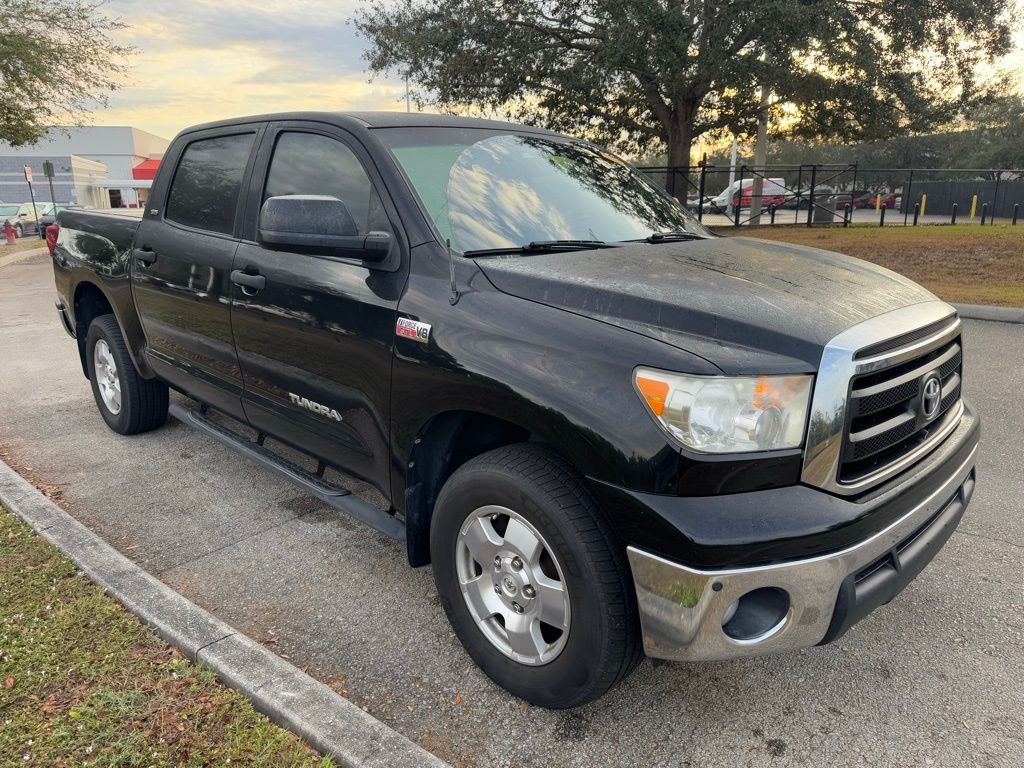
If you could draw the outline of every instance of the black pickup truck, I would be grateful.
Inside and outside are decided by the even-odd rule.
[[[212,123],[186,130],[170,145],[140,219],[71,209],[61,213],[54,262],[60,320],[74,339],[105,423],[125,435],[156,429],[170,414],[285,477],[324,502],[405,543],[411,566],[432,565],[443,609],[471,657],[495,682],[532,703],[561,709],[595,699],[629,673],[644,655],[682,661],[745,657],[829,643],[899,592],[927,564],[955,529],[973,493],[980,421],[962,397],[961,323],[953,308],[894,272],[834,253],[750,239],[716,237],[621,159],[590,144],[527,126],[431,115],[290,113]],[[340,472],[378,490],[383,504],[349,492]]]

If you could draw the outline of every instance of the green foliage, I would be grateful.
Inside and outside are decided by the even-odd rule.
[[[0,16],[4,21],[0,42],[0,139],[15,145],[32,144],[50,127],[57,124],[79,125],[91,111],[106,104],[106,94],[116,89],[127,70],[123,62],[133,49],[115,43],[110,36],[126,26],[121,22],[107,17],[102,13],[103,2],[95,0],[0,0]]]
[[[968,113],[960,123],[942,131],[844,145],[828,142],[810,141],[778,135],[768,148],[768,165],[831,164],[851,164],[855,162],[863,169],[878,168],[1024,169],[1024,144],[1019,137],[1024,136],[1024,95],[1005,94],[987,100]],[[728,167],[730,160],[728,151],[720,151],[706,158],[709,165]],[[752,165],[752,153],[749,147],[742,147],[737,164]],[[655,158],[641,164],[664,165],[664,158]]]
[[[400,72],[416,84],[419,104],[428,99],[443,108],[500,112],[524,121],[588,137],[642,155],[656,142],[667,146],[669,164],[688,165],[690,145],[698,136],[726,129],[749,135],[759,110],[757,85],[768,83],[777,102],[798,106],[800,118],[792,127],[795,135],[842,140],[875,139],[925,129],[956,114],[977,91],[976,68],[1008,45],[1008,29],[1002,17],[1009,0],[934,0],[928,4],[910,0],[497,0],[370,0],[355,23],[371,44],[367,57],[372,72]]]

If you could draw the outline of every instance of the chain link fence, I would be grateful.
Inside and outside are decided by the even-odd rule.
[[[802,224],[807,226],[826,225],[874,224],[880,226],[954,223],[985,225],[1000,223],[1016,225],[1024,198],[1024,169],[935,169],[912,168],[890,169],[862,168],[855,164],[808,164],[728,167],[703,164],[687,167],[642,166],[638,169],[679,200],[705,224],[716,226]]]

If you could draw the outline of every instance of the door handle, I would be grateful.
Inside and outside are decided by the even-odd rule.
[[[137,262],[146,265],[151,265],[157,260],[157,255],[150,247],[142,247],[134,250],[134,256]]]
[[[262,290],[266,284],[266,278],[258,274],[250,274],[242,270],[233,270],[229,276],[233,284],[256,291]]]

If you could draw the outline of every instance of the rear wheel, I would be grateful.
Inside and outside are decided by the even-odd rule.
[[[135,368],[114,315],[104,315],[94,319],[90,325],[86,342],[87,367],[94,396],[101,415],[109,427],[116,432],[127,435],[153,430],[163,425],[167,416],[169,400],[168,387],[162,381],[142,379]]]
[[[635,668],[642,655],[633,587],[622,547],[617,543],[595,502],[570,468],[552,452],[529,444],[498,449],[469,461],[451,476],[438,498],[431,527],[431,552],[436,584],[450,622],[472,659],[500,686],[536,705],[554,708],[574,707],[599,697]]]

